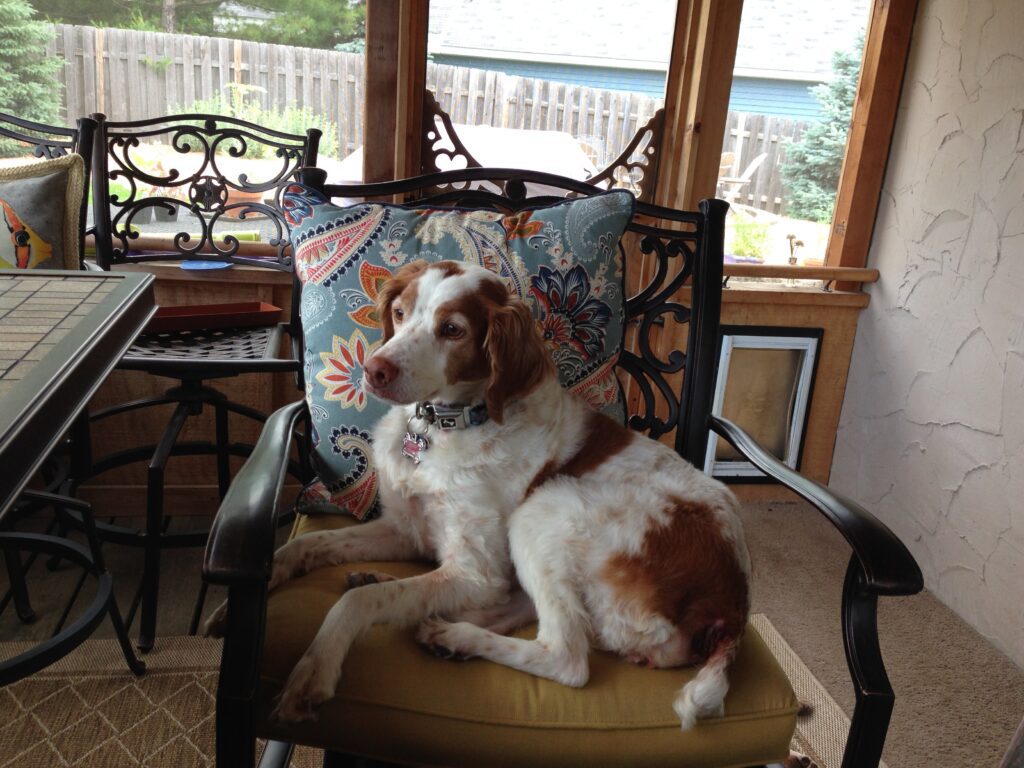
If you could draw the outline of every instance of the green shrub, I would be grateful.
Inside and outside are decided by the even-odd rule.
[[[212,98],[198,101],[185,107],[178,107],[174,111],[228,116],[247,121],[268,129],[294,134],[304,134],[309,128],[319,128],[323,134],[319,149],[321,155],[333,158],[338,158],[337,127],[333,120],[310,109],[290,106],[283,109],[265,109],[259,101],[266,89],[248,84],[230,83],[225,86],[225,93],[216,93]],[[273,156],[273,148],[256,142],[251,142],[245,157],[259,158]]]
[[[0,110],[22,118],[52,124],[58,124],[62,89],[56,73],[63,64],[60,60],[46,55],[46,45],[53,37],[53,29],[49,24],[33,19],[34,9],[24,0],[0,0],[0,81]],[[0,156],[12,156],[25,154],[24,147],[9,139],[0,139]]]

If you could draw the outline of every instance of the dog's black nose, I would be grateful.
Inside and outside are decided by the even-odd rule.
[[[399,369],[390,361],[386,358],[376,355],[368,360],[365,367],[365,373],[368,379],[373,386],[383,388],[391,384],[397,377],[399,373]]]

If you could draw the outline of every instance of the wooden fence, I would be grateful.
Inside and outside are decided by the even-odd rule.
[[[433,92],[442,108],[451,116],[454,123],[567,132],[579,140],[597,169],[604,168],[618,156],[639,128],[643,126],[663,104],[663,100],[636,93],[596,89],[564,83],[509,75],[499,72],[427,63],[427,88]]]
[[[810,123],[771,116],[729,111],[723,148],[723,164],[720,175],[732,178],[744,178],[744,171],[762,155],[766,155],[747,182],[740,184],[733,201],[775,213],[784,213],[784,194],[781,168],[785,159],[786,145],[797,140]],[[725,192],[724,185],[720,185],[719,195]]]
[[[338,151],[343,158],[363,144],[362,112],[364,81],[363,56],[354,54],[267,44],[230,39],[65,25],[55,25],[55,38],[48,52],[65,61],[63,76],[66,114],[71,116],[100,111],[113,120],[138,120],[186,110],[193,104],[224,93],[230,83],[253,85],[262,90],[251,94],[264,109],[282,109],[287,106],[303,107],[329,117],[337,125]]]
[[[363,145],[364,61],[362,55],[228,39],[56,24],[48,53],[66,62],[61,74],[66,114],[71,117],[98,111],[115,120],[136,120],[188,109],[193,104],[224,93],[230,83],[257,87],[250,97],[268,111],[298,106],[329,118],[336,125],[338,154],[343,157]],[[456,123],[562,131],[578,138],[597,168],[607,166],[662,104],[662,100],[628,92],[604,90],[430,62],[427,68],[427,86]],[[730,113],[723,152],[733,154],[726,175],[738,177],[761,152],[768,155],[738,193],[737,201],[778,212],[783,204],[779,166],[786,142],[797,137],[807,124],[765,116]]]

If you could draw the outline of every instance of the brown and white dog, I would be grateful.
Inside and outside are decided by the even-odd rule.
[[[439,566],[425,575],[395,580],[380,574],[355,574],[342,598],[330,609],[317,635],[287,681],[275,710],[277,719],[295,721],[313,717],[315,706],[334,695],[348,649],[362,631],[378,623],[419,627],[419,642],[447,654],[480,657],[574,687],[588,681],[588,652],[592,644],[653,668],[703,664],[696,677],[682,688],[673,705],[685,731],[700,717],[720,715],[728,686],[727,673],[748,616],[749,559],[731,492],[681,459],[671,448],[627,430],[563,390],[526,304],[510,296],[498,277],[480,267],[452,262],[407,265],[383,288],[379,306],[385,342],[367,362],[364,384],[372,394],[395,405],[375,429],[374,457],[380,480],[383,516],[363,525],[302,536],[282,547],[275,556],[270,587],[315,568],[350,562],[429,558]],[[540,625],[534,641],[503,636],[536,618]],[[445,430],[425,403],[435,404],[456,428]]]

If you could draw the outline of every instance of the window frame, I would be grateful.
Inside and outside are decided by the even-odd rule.
[[[743,0],[679,0],[665,98],[665,117],[655,202],[672,207],[694,209],[699,201],[715,194],[742,12]],[[826,254],[826,266],[862,268],[866,265],[899,102],[918,0],[874,0],[868,21],[863,58]],[[414,175],[419,166],[422,95],[426,85],[426,52],[429,0],[378,0],[367,4],[366,84],[364,180],[375,181]]]

